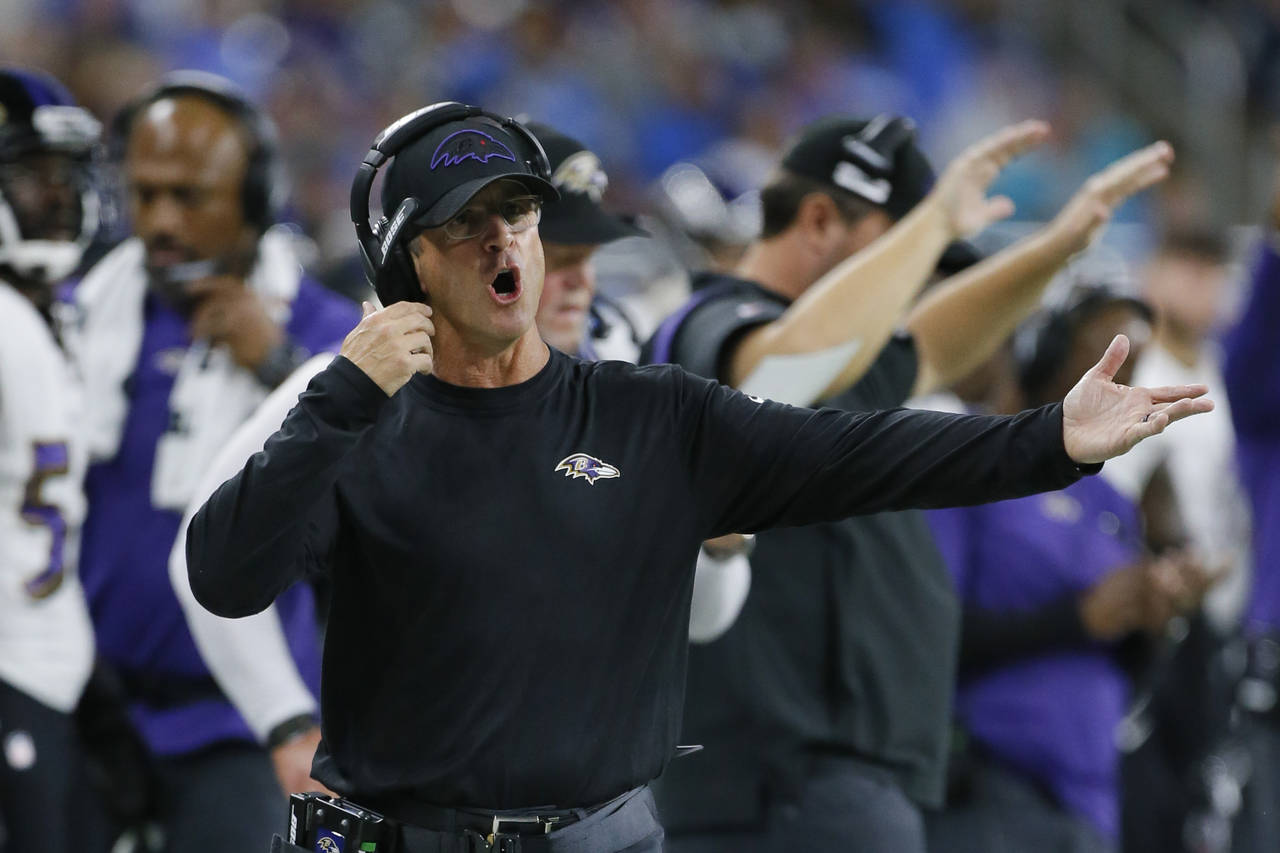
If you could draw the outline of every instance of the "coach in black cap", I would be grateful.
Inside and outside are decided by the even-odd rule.
[[[596,359],[595,340],[606,337],[606,331],[618,327],[630,337],[629,319],[615,306],[598,299],[592,258],[602,245],[627,237],[648,236],[645,231],[604,208],[602,202],[609,180],[598,156],[579,141],[541,123],[527,125],[546,150],[553,182],[560,199],[545,206],[539,227],[546,259],[546,275],[536,323],[545,341],[557,349],[590,360]]]
[[[1012,157],[1044,138],[1048,128],[1034,121],[1004,129],[966,150],[935,180],[907,119],[826,118],[804,129],[762,192],[763,231],[731,275],[702,275],[690,302],[660,326],[647,348],[652,361],[670,361],[764,398],[851,411],[891,410],[915,395],[946,387],[985,361],[1035,305],[1051,275],[1090,239],[1122,199],[1164,176],[1172,151],[1162,143],[1141,150],[1091,179],[1048,227],[937,286],[912,307],[916,296],[938,267],[963,266],[966,237],[1013,210],[1007,199],[985,197],[985,189]],[[868,514],[820,526],[768,531],[755,540],[752,589],[737,623],[715,643],[691,648],[683,740],[706,745],[704,751],[672,765],[657,791],[673,851],[796,850],[857,850],[861,853],[923,853],[925,841],[920,810],[941,800],[959,625],[951,582],[919,512]]]
[[[1006,419],[900,412],[857,415],[764,403],[672,367],[640,368],[617,362],[584,362],[547,347],[533,322],[544,279],[538,203],[524,201],[540,183],[525,181],[511,163],[546,181],[551,171],[533,138],[511,122],[502,152],[448,133],[496,134],[462,105],[445,104],[417,112],[377,138],[354,183],[353,218],[376,285],[389,306],[367,314],[259,454],[214,493],[190,523],[187,547],[190,585],[203,606],[232,618],[259,611],[296,578],[323,573],[334,587],[323,660],[322,741],[314,775],[331,788],[400,822],[402,853],[481,851],[580,853],[660,851],[663,836],[648,787],[674,752],[680,717],[693,565],[701,541],[719,534],[840,518],[859,511],[987,500],[1062,486],[1180,417],[1212,407],[1197,388],[1129,389],[1108,381],[1126,353],[1120,337],[1064,403]],[[409,155],[418,170],[397,175],[399,199],[374,241],[362,196],[387,158]],[[411,262],[413,281],[386,282],[387,263]],[[446,197],[454,215],[442,221],[434,212]],[[464,182],[475,194],[461,200],[453,191]],[[432,211],[429,225],[416,224],[418,210]]]

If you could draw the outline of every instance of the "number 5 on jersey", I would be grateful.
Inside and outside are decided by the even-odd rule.
[[[64,553],[67,525],[61,510],[55,505],[44,501],[42,494],[43,486],[50,478],[66,474],[69,470],[68,446],[66,442],[36,442],[33,447],[35,459],[32,474],[26,483],[20,514],[22,519],[29,524],[48,528],[51,538],[49,561],[42,571],[25,583],[26,592],[34,599],[46,598],[60,587],[64,574]]]

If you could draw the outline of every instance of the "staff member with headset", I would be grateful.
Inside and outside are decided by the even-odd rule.
[[[224,481],[235,474],[278,428],[314,376],[330,365],[332,353],[322,353],[308,360],[277,388],[232,435],[203,474],[170,555],[169,576],[196,640],[213,674],[252,727],[260,717],[270,723],[279,708],[290,707],[297,690],[292,663],[267,612],[242,620],[224,620],[204,610],[194,598],[188,580],[185,530],[198,507]],[[601,339],[592,328],[590,309],[596,286],[590,258],[596,248],[613,240],[646,233],[601,206],[607,179],[598,157],[578,141],[542,124],[528,125],[546,151],[558,199],[545,202],[538,227],[547,259],[545,281],[535,320],[545,341],[563,352],[588,358]],[[705,641],[725,631],[739,608],[751,581],[747,556],[718,543],[721,552],[699,554],[690,623],[690,640]],[[320,786],[306,781],[310,771],[309,756],[304,771],[289,790],[303,790]],[[611,345],[618,335],[608,333],[606,340]]]
[[[462,105],[445,103],[406,116],[378,136],[352,187],[353,218],[369,272],[387,308],[367,314],[265,447],[199,509],[188,530],[189,576],[197,600],[222,616],[257,613],[299,577],[324,572],[335,586],[325,647],[323,730],[314,770],[323,783],[402,822],[403,850],[509,849],[568,851],[658,850],[662,835],[647,787],[672,755],[679,721],[694,557],[707,536],[897,507],[983,501],[1064,485],[1174,420],[1212,407],[1198,388],[1130,389],[1109,382],[1127,352],[1119,337],[1062,404],[1005,419],[904,411],[854,415],[758,401],[674,368],[583,362],[547,348],[533,323],[545,269],[537,227],[542,197],[555,197],[545,154],[521,125]],[[387,219],[370,229],[367,197],[377,172],[391,158],[382,200]]]
[[[296,777],[319,736],[314,720],[319,651],[311,592],[303,585],[284,593],[276,607],[275,630],[285,635],[301,676],[291,706],[276,709],[282,729],[251,731],[211,677],[193,641],[168,580],[167,555],[199,475],[228,436],[300,360],[342,338],[359,320],[355,305],[325,291],[302,272],[286,232],[269,229],[279,215],[284,193],[271,123],[222,78],[191,72],[172,75],[126,110],[115,124],[134,234],[96,264],[74,293],[81,319],[74,346],[86,387],[91,464],[85,485],[89,504],[80,566],[102,657],[118,671],[130,700],[133,719],[157,760],[163,798],[159,819],[174,850],[239,850],[279,820],[280,778]],[[244,816],[237,821],[226,821],[224,808]]]

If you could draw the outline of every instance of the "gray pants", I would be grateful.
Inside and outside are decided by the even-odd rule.
[[[1084,820],[1064,811],[1031,785],[1006,770],[983,763],[973,767],[971,795],[965,803],[928,816],[927,821],[930,853],[1069,853],[1115,853],[1115,845],[1104,839]]]
[[[669,853],[793,853],[797,851],[849,851],[853,853],[926,853],[923,819],[918,807],[882,773],[853,760],[826,757],[814,765],[797,794],[791,801],[771,805],[759,828],[680,835],[668,838]]]

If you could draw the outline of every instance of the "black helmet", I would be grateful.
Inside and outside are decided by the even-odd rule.
[[[93,173],[101,132],[101,124],[77,104],[65,88],[54,78],[42,72],[11,67],[0,67],[0,267],[27,279],[55,283],[73,272],[99,225],[99,201]],[[72,193],[65,196],[66,205],[51,204],[41,188],[51,181],[68,181]],[[48,173],[34,164],[34,157],[47,154],[64,155],[67,161]]]

